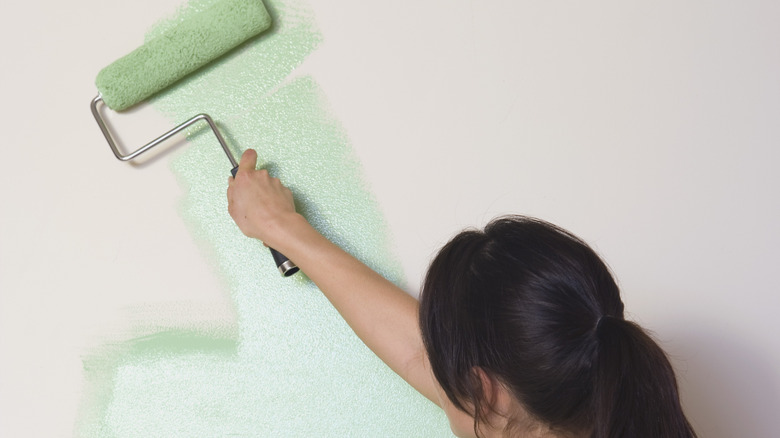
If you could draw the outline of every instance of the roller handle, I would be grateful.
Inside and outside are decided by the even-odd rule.
[[[269,247],[269,249],[276,264],[281,274],[285,277],[291,276],[299,271],[298,267],[284,255],[274,249]],[[236,166],[231,170],[231,174],[235,177],[238,170],[238,166]]]

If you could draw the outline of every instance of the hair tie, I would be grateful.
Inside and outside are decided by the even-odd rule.
[[[610,315],[605,315],[607,314],[600,316],[597,322],[596,327],[596,331],[599,331],[605,319],[612,318],[614,318]]]

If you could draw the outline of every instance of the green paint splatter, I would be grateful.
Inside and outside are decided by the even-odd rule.
[[[225,194],[230,165],[212,136],[201,130],[191,133],[192,145],[172,162],[173,169],[187,191],[181,209],[183,217],[228,284],[238,315],[236,336],[212,336],[195,331],[171,330],[129,342],[109,346],[85,360],[86,375],[93,381],[94,396],[84,404],[77,435],[88,437],[334,436],[432,437],[451,436],[443,413],[406,384],[367,349],[310,281],[301,275],[285,279],[278,274],[266,248],[241,234],[228,215]],[[299,210],[326,236],[398,284],[402,277],[399,265],[391,256],[389,236],[382,215],[362,177],[360,163],[354,155],[345,132],[329,110],[324,96],[312,78],[304,77],[283,82],[321,40],[310,13],[301,2],[266,2],[275,22],[272,32],[248,43],[157,98],[154,105],[177,122],[204,111],[216,119],[237,155],[244,148],[256,148],[265,166],[293,190]],[[187,12],[209,5],[209,1],[193,1],[169,21],[185,20]]]

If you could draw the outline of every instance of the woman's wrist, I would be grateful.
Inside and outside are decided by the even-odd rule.
[[[298,251],[298,247],[303,246],[310,237],[312,232],[317,233],[303,216],[296,212],[292,212],[287,214],[280,216],[269,229],[268,238],[264,243],[290,257]]]

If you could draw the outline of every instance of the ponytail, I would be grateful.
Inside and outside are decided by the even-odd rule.
[[[586,243],[563,229],[533,218],[513,216],[496,219],[481,230],[465,230],[443,247],[429,268],[421,296],[419,317],[421,333],[433,374],[449,400],[458,408],[477,417],[475,423],[488,423],[491,404],[474,372],[475,366],[484,371],[510,391],[524,412],[510,419],[508,434],[529,426],[542,425],[564,436],[590,436],[594,438],[692,438],[696,436],[681,409],[674,372],[663,351],[638,325],[623,319],[624,308],[619,289],[608,267]]]
[[[642,437],[693,438],[696,434],[684,414],[679,401],[678,387],[672,367],[664,352],[648,334],[636,323],[612,316],[604,316],[598,322],[596,332],[598,343],[593,399],[594,429],[593,438]]]

